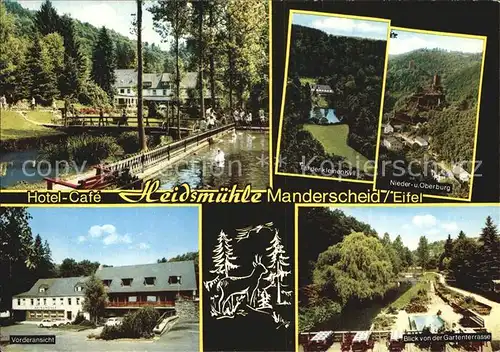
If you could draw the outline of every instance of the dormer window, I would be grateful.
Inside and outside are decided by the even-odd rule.
[[[168,282],[170,283],[168,284],[181,284],[181,276],[169,276]]]
[[[133,279],[131,278],[123,278],[121,281],[121,285],[125,287],[130,287]]]
[[[48,286],[46,285],[41,285],[39,288],[39,292],[42,293],[46,292],[48,290]]]
[[[83,291],[83,287],[80,285],[76,285],[74,289],[76,291],[74,292],[79,292]]]
[[[109,280],[104,280],[102,281],[104,286],[106,287],[110,287],[112,280],[111,280],[107,279]]]
[[[154,286],[156,282],[156,277],[145,277],[144,281],[144,285],[147,286]]]

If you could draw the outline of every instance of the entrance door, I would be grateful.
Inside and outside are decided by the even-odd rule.
[[[71,311],[67,311],[67,319],[71,321],[72,319],[72,312]]]

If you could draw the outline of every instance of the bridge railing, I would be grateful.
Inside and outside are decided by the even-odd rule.
[[[156,165],[161,162],[168,160],[180,153],[187,150],[188,147],[197,144],[226,130],[234,126],[234,124],[228,124],[210,130],[198,133],[173,143],[155,148],[145,152],[140,152],[120,161],[110,164],[103,165],[100,167],[102,172],[117,172],[119,173],[126,170],[133,175],[144,171],[149,167]]]

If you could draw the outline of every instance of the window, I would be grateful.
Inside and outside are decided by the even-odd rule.
[[[155,277],[146,277],[145,276],[144,285],[148,286],[152,286],[155,285],[156,279]]]
[[[56,305],[56,299],[54,298],[52,298],[52,304],[55,305]]]
[[[169,284],[180,284],[181,282],[181,276],[169,276],[169,281],[168,279]]]
[[[21,303],[21,299],[17,299],[17,303],[20,307]]]
[[[35,312],[30,312],[30,316],[31,318],[35,318]]]
[[[103,280],[103,282],[104,286],[109,287],[110,287],[112,280]]]
[[[163,96],[166,96],[167,94],[167,90],[165,89],[163,89]]]
[[[147,302],[156,302],[157,300],[157,296],[147,296]]]
[[[71,298],[68,298],[68,305],[71,305],[72,303],[72,302]]]
[[[56,312],[52,311],[51,313],[50,311],[50,316],[52,317],[56,317]]]
[[[76,285],[78,286],[75,286],[75,292],[81,292],[83,289],[84,288],[80,285]]]
[[[34,299],[31,299],[30,302],[31,306],[35,305],[34,304]]]
[[[129,296],[128,298],[128,302],[137,302],[137,296]]]
[[[120,89],[120,93],[122,93],[123,94],[125,90],[124,89]]]
[[[131,93],[131,89],[127,89],[127,93],[130,94]]]
[[[48,318],[49,316],[49,312],[43,312],[43,316],[44,318]]]
[[[46,305],[47,304],[47,300],[45,297],[43,300],[43,305]]]
[[[134,279],[130,278],[125,278],[121,280],[121,285],[124,286],[131,286],[132,280]]]
[[[76,298],[76,304],[79,305],[80,305],[80,298]]]
[[[42,316],[41,312],[37,312],[36,315],[36,317],[42,317]]]
[[[40,305],[40,300],[41,299],[37,298],[37,305]]]
[[[44,287],[40,287],[39,290],[40,293],[42,293],[46,291],[46,288]]]
[[[151,90],[153,91],[153,95],[156,95],[156,90]]]
[[[61,305],[65,304],[63,302],[63,298],[60,298],[60,305]]]

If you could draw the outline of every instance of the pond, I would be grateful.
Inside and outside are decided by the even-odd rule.
[[[160,179],[163,189],[170,189],[176,185],[187,183],[193,188],[206,189],[216,189],[222,186],[231,186],[235,183],[240,189],[250,183],[253,189],[265,189],[269,184],[269,133],[265,131],[236,131],[236,135],[229,133],[222,137],[213,144],[200,150],[194,154],[187,156],[181,161],[167,167],[156,178]],[[224,153],[224,162],[219,163],[215,160],[219,149]]]
[[[336,116],[335,111],[335,109],[331,108],[321,108],[315,107],[311,109],[310,114],[310,118],[319,117],[317,116],[326,117],[330,124],[331,123],[336,123],[340,122],[340,119]]]
[[[25,182],[29,184],[34,184],[43,181],[45,177],[55,178],[77,172],[84,172],[90,168],[87,166],[83,167],[67,161],[63,160],[52,166],[49,162],[44,160],[34,163],[39,157],[39,149],[26,149],[26,150],[14,152],[7,152],[0,155],[0,188],[7,188],[15,186],[19,182]]]
[[[384,299],[374,300],[363,304],[359,303],[354,303],[345,307],[340,314],[335,316],[330,320],[325,322],[314,328],[315,331],[324,330],[346,331],[350,330],[357,331],[366,330],[370,329],[372,322],[381,311],[395,301],[416,283],[412,281],[404,281],[396,288],[387,293]]]
[[[30,149],[19,152],[8,152],[0,155],[0,182],[1,188],[11,187],[18,182],[23,181],[30,183],[38,182],[43,180],[43,177],[54,176],[55,170],[34,167],[33,162],[38,157],[38,151],[35,149]]]

